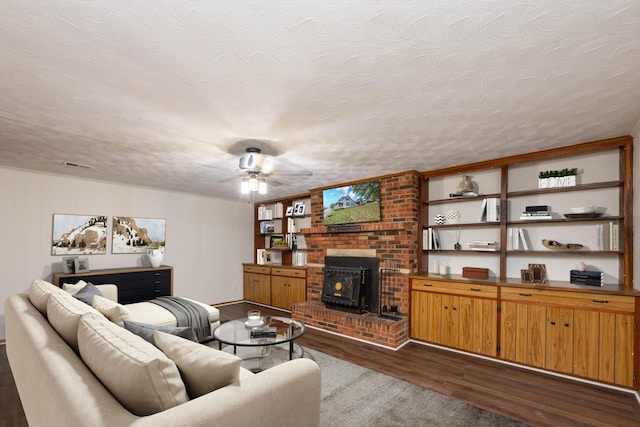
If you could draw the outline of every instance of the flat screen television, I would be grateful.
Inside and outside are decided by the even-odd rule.
[[[374,222],[381,220],[380,197],[380,182],[376,181],[363,183],[332,188],[323,190],[324,225],[334,225],[355,223]]]

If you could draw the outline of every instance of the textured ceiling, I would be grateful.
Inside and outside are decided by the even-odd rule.
[[[413,169],[420,171],[632,133],[640,117],[640,1],[557,0],[527,1],[502,0],[392,1],[304,0],[232,1],[4,0],[0,5],[0,164],[10,166],[190,192],[230,199],[239,199],[238,157],[227,152],[244,139],[266,140],[277,153],[274,172],[311,171],[313,176],[272,175],[269,198],[306,193],[308,189]],[[63,160],[88,165],[90,169],[62,166]]]

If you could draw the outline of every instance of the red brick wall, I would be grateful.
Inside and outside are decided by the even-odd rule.
[[[307,249],[307,301],[320,302],[323,279],[322,268],[328,249],[375,249],[381,268],[393,266],[401,271],[395,277],[389,290],[382,298],[386,303],[397,305],[400,314],[408,317],[409,309],[409,283],[408,274],[417,272],[418,243],[419,177],[415,171],[380,178],[381,188],[381,222],[361,223],[361,232],[329,233],[323,223],[323,209],[322,190],[311,191],[311,228],[304,232]],[[354,323],[345,318],[343,322],[334,319],[333,326],[326,328],[349,336],[358,335],[362,340],[372,335],[379,335],[370,339],[377,342],[381,339],[389,345],[395,346],[408,339],[408,320],[402,328],[391,327],[393,337],[383,336],[389,334],[389,325],[370,328],[357,326],[358,331],[345,325]]]

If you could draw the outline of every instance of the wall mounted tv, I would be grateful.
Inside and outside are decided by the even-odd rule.
[[[323,190],[324,225],[334,225],[356,223],[373,222],[381,220],[380,198],[380,181],[369,182],[332,188]]]

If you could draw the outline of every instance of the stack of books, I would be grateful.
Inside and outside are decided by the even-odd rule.
[[[439,235],[437,230],[433,228],[429,227],[423,231],[423,250],[440,250],[441,248]]]
[[[277,328],[275,327],[255,327],[251,329],[250,333],[250,337],[253,338],[269,338],[267,337],[275,338],[277,335]]]
[[[508,249],[516,251],[523,250],[531,250],[532,246],[527,230],[522,228],[514,227],[508,228]]]
[[[468,243],[469,249],[476,251],[499,251],[499,246],[498,242],[494,241],[482,241],[476,240]]]
[[[453,198],[460,197],[477,197],[478,195],[478,193],[473,191],[468,191],[466,192],[461,192],[451,193],[450,192],[449,197]]]
[[[535,220],[552,219],[551,212],[549,206],[545,205],[538,205],[536,206],[526,206],[525,211],[521,213],[520,220]]]
[[[570,270],[570,283],[579,285],[600,286],[604,286],[604,272],[590,271]]]

